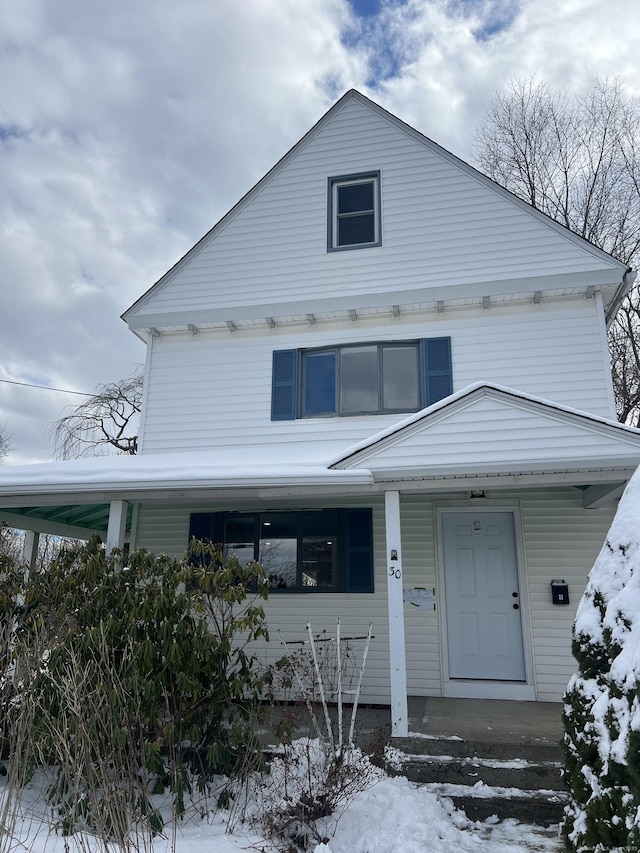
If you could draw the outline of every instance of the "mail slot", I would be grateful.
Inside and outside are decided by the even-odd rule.
[[[551,580],[552,602],[555,605],[568,605],[569,603],[568,584],[563,580]]]

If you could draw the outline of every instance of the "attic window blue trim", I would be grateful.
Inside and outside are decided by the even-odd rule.
[[[327,247],[328,251],[340,251],[380,246],[382,242],[380,171],[328,178],[328,200]]]
[[[190,537],[221,543],[227,555],[234,554],[244,565],[253,560],[261,561],[270,579],[273,593],[294,593],[335,592],[374,593],[372,512],[370,508],[333,509],[250,512],[221,512],[193,513],[190,517]]]
[[[292,420],[298,418],[365,415],[415,412],[450,395],[453,391],[450,337],[408,341],[393,341],[352,344],[314,349],[274,351],[273,359],[272,420]]]

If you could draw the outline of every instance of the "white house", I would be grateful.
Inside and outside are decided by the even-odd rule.
[[[0,519],[22,529],[83,535],[108,529],[108,541],[182,555],[192,534],[222,541],[242,559],[260,558],[274,583],[267,608],[270,624],[292,640],[303,637],[306,623],[331,630],[338,616],[344,633],[360,634],[375,625],[363,698],[392,705],[395,734],[406,732],[406,695],[559,700],[574,668],[569,642],[576,605],[614,513],[616,500],[640,459],[640,432],[616,422],[605,327],[634,278],[627,267],[530,207],[356,91],[349,91],[200,242],[122,316],[132,331],[148,343],[140,455],[9,468],[0,471]]]

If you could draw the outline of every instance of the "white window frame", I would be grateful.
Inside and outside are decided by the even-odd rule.
[[[329,178],[328,189],[328,251],[341,251],[380,246],[382,240],[381,217],[381,190],[380,171],[354,175],[349,175]],[[338,240],[338,226],[340,217],[338,213],[338,194],[341,187],[372,183],[373,189],[373,209],[369,211],[364,210],[358,213],[373,213],[374,221],[374,240],[366,243],[354,243],[339,245]]]

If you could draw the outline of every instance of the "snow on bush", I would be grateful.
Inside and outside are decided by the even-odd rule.
[[[565,730],[564,742],[566,763],[565,778],[570,790],[570,801],[565,814],[563,833],[570,848],[575,851],[611,851],[619,848],[640,849],[640,609],[640,472],[636,472],[626,489],[605,543],[591,571],[585,593],[579,605],[574,628],[573,651],[580,670],[570,681],[565,696],[564,718]]]

